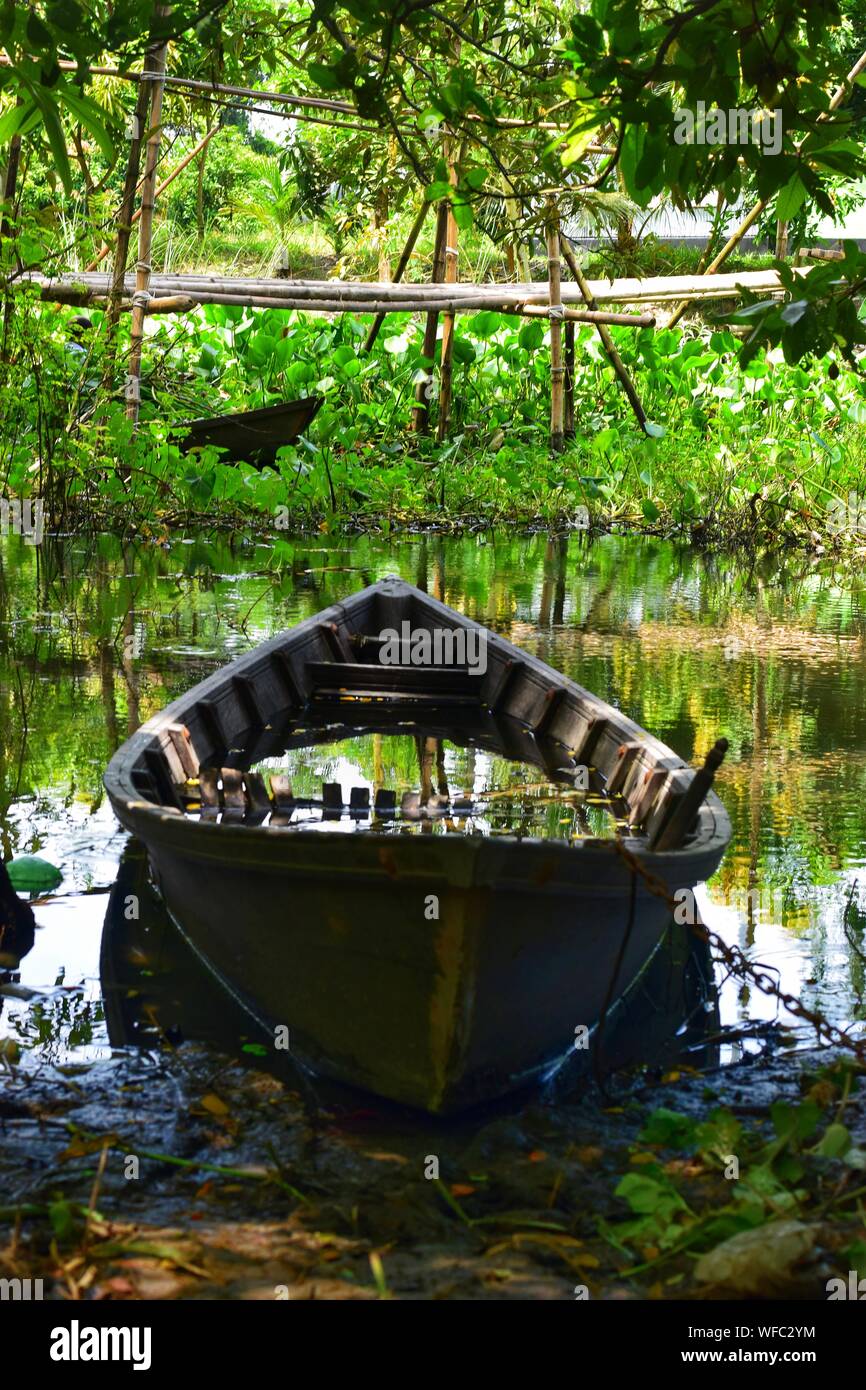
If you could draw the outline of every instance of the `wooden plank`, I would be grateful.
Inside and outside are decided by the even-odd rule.
[[[199,783],[200,797],[203,809],[208,808],[216,810],[220,807],[220,795],[218,781],[218,772],[216,768],[210,767],[199,769]]]
[[[223,805],[228,810],[246,810],[243,780],[243,773],[241,769],[224,767],[220,770],[223,792]]]
[[[282,814],[291,814],[295,807],[295,799],[293,793],[292,782],[286,774],[270,774],[270,788],[275,808]]]
[[[640,741],[632,741],[621,744],[618,750],[615,764],[607,780],[605,790],[608,795],[612,796],[622,791],[626,778],[630,771],[635,760],[646,746]]]
[[[178,757],[186,777],[197,777],[199,770],[199,759],[192,744],[188,728],[182,724],[177,723],[166,725],[165,731]]]
[[[699,810],[712,786],[715,774],[722,762],[729,746],[727,740],[723,738],[718,740],[708,754],[702,767],[692,774],[690,782],[651,847],[660,850],[668,850],[680,847],[691,831]]]
[[[396,793],[391,789],[380,788],[375,794],[374,805],[375,814],[380,817],[393,816],[396,811]]]
[[[503,704],[518,678],[524,670],[524,664],[512,658],[507,658],[503,665],[500,676],[489,695],[485,697],[490,711],[495,714],[501,711]]]
[[[558,710],[567,692],[564,687],[556,687],[545,691],[543,709],[538,717],[532,725],[532,731],[537,737],[542,736],[544,732],[549,726],[554,716]]]
[[[591,756],[601,737],[607,728],[610,721],[605,717],[599,716],[591,716],[587,718],[585,728],[577,746],[569,751],[577,764],[586,763]]]
[[[261,728],[268,722],[260,707],[255,682],[251,677],[243,674],[237,674],[232,677],[231,685],[250,721],[250,727]]]
[[[271,802],[262,776],[258,773],[248,772],[244,777],[246,792],[250,810],[255,814],[267,815],[271,809]]]
[[[182,810],[184,806],[176,786],[172,779],[164,756],[161,751],[149,748],[145,751],[144,760],[147,768],[153,780],[156,791],[161,803]]]
[[[674,810],[678,807],[689,788],[694,775],[691,768],[685,767],[670,773],[662,795],[657,801],[647,822],[646,832],[651,850],[662,849],[662,839]],[[676,847],[665,844],[664,848]]]
[[[228,749],[228,741],[219,709],[215,701],[209,698],[200,698],[197,703],[195,709],[199,716],[201,722],[213,741],[215,746],[214,751]]]
[[[666,759],[646,772],[629,799],[630,817],[633,824],[640,825],[645,821],[673,769],[665,765]]]
[[[315,695],[323,691],[352,691],[361,687],[364,691],[403,692],[416,692],[424,694],[481,692],[479,677],[470,676],[466,667],[391,666],[337,661],[331,662],[305,662],[305,671],[316,686]]]

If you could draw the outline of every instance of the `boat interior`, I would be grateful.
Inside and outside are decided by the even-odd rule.
[[[312,818],[377,825],[449,818],[463,827],[481,812],[464,793],[456,798],[424,779],[423,744],[442,739],[475,746],[542,769],[552,786],[580,787],[606,802],[618,831],[654,850],[681,848],[693,830],[703,796],[695,800],[694,771],[622,713],[509,643],[400,581],[383,581],[259,648],[200,685],[146,727],[150,734],[128,773],[136,795],[165,809],[214,821],[296,829]],[[296,796],[289,776],[275,768],[255,769],[294,747],[352,735],[358,731],[414,730],[421,746],[418,788],[399,797],[393,789],[323,783],[319,796]],[[429,650],[439,633],[482,635],[484,662],[438,665],[389,662],[383,649],[394,652],[392,633],[430,634]]]

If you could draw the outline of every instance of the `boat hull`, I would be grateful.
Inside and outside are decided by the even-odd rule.
[[[266,841],[254,849],[242,828],[241,865],[224,836],[214,838],[212,855],[169,843],[149,846],[153,877],[176,924],[212,973],[272,1035],[275,1048],[286,1040],[294,1060],[315,1072],[440,1115],[492,1100],[550,1073],[575,1046],[584,1047],[601,1014],[637,976],[671,922],[667,903],[638,887],[632,908],[630,876],[614,853],[592,855],[564,876],[543,846],[527,847],[508,872],[507,857],[467,841],[450,843],[444,838],[316,837],[314,844]]]
[[[191,421],[179,446],[185,452],[195,447],[215,446],[222,449],[224,461],[249,461],[259,466],[274,461],[278,448],[295,442],[311,422],[322,403],[322,397],[311,397],[254,410]]]
[[[398,833],[381,822],[312,830],[256,818],[255,807],[223,808],[222,819],[190,817],[177,794],[185,762],[224,769],[232,756],[245,768],[281,753],[285,730],[319,716],[370,725],[397,710],[436,730],[464,717],[481,720],[500,754],[556,771],[564,758],[586,763],[603,782],[615,775],[621,751],[631,749],[636,787],[659,777],[658,807],[685,765],[618,710],[495,635],[486,633],[487,673],[477,679],[440,669],[426,704],[419,702],[417,671],[401,671],[402,694],[376,669],[347,655],[352,640],[411,622],[428,628],[474,626],[441,603],[394,578],[366,589],[259,647],[184,695],[132,736],[114,757],[104,780],[118,817],[148,848],[154,879],[174,920],[209,968],[268,1030],[287,1029],[291,1053],[300,1064],[389,1098],[442,1115],[498,1097],[551,1072],[638,974],[671,922],[671,896],[714,874],[730,837],[730,822],[716,795],[708,794],[676,848],[654,848],[650,835],[574,842],[456,833]],[[641,868],[667,891],[650,893]]]

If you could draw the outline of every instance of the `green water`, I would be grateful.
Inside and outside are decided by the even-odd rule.
[[[6,998],[0,1028],[60,1053],[106,1048],[99,979],[99,947],[106,902],[125,840],[101,791],[101,775],[113,751],[143,720],[229,659],[375,579],[397,572],[610,700],[689,761],[698,761],[721,734],[732,746],[716,785],[733,821],[733,841],[721,869],[702,895],[702,907],[716,931],[777,970],[782,987],[838,1022],[864,1019],[866,936],[866,601],[863,584],[796,557],[748,562],[652,540],[533,537],[282,539],[272,547],[235,537],[215,543],[192,537],[124,544],[110,537],[28,546],[15,536],[0,539],[0,845],[5,858],[35,852],[57,864],[65,875],[57,892],[37,905],[37,942],[20,966],[22,983],[51,992],[41,1007]],[[726,1022],[776,1017],[774,1002],[727,981],[721,996]]]
[[[539,766],[519,762],[490,750],[469,731],[460,743],[426,733],[422,726],[411,725],[399,733],[359,732],[347,738],[338,730],[305,731],[310,741],[288,749],[284,755],[255,765],[266,778],[277,772],[289,777],[295,798],[316,803],[293,811],[288,828],[332,830],[338,827],[357,833],[374,826],[377,832],[461,834],[570,841],[614,836],[617,824],[608,801],[587,789],[577,788],[564,767],[561,782],[550,781]],[[340,786],[345,814],[323,819],[321,807],[324,784]],[[386,819],[375,815],[375,796],[380,787],[395,793],[397,815]],[[371,813],[354,815],[349,811],[350,788],[367,792]],[[403,796],[418,796],[418,806],[407,816],[400,810]]]

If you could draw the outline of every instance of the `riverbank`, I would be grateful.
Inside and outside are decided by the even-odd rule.
[[[179,1299],[371,1298],[504,1299],[779,1297],[827,1299],[830,1279],[866,1274],[866,1235],[862,1214],[866,1129],[862,1071],[824,1050],[766,1056],[707,1073],[645,1076],[554,1105],[531,1102],[519,1112],[433,1128],[359,1095],[356,1106],[316,1109],[293,1087],[197,1043],[161,1056],[120,1056],[92,1067],[11,1077],[2,1097],[3,1274],[43,1279],[46,1298]],[[732,1157],[719,1149],[738,1149],[740,1177],[728,1178]]]

